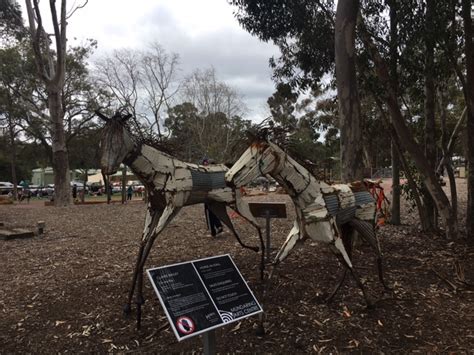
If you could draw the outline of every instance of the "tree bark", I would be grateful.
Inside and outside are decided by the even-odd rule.
[[[392,192],[391,215],[390,223],[396,225],[400,225],[401,221],[400,214],[400,199],[401,195],[400,178],[400,158],[396,142],[392,138],[391,143],[392,178]],[[389,14],[390,18],[390,74],[392,82],[392,85],[397,92],[399,91],[398,75],[397,71],[398,67],[398,28],[397,5],[395,0],[390,0],[389,3],[390,10]]]
[[[452,165],[451,153],[449,152],[448,135],[446,123],[446,107],[445,92],[446,88],[442,87],[440,91],[440,106],[440,119],[442,136],[441,137],[441,143],[443,154],[443,166],[446,170],[449,178],[449,183],[451,195],[451,204],[455,218],[457,219],[457,206],[458,204],[456,183],[455,179],[454,172]],[[441,171],[437,170],[437,174],[443,175],[442,174],[443,167]]]
[[[424,132],[425,138],[424,147],[428,165],[434,172],[436,163],[436,142],[435,131],[436,127],[435,122],[435,83],[434,78],[435,74],[434,61],[434,38],[433,29],[435,25],[434,20],[435,4],[435,0],[427,0],[426,4],[425,25],[425,69],[424,74],[425,78],[424,91],[424,107],[425,119]],[[424,203],[430,222],[429,229],[432,231],[436,229],[436,215],[434,202],[430,194],[423,194]]]
[[[54,36],[49,36],[44,29],[43,25],[43,21],[39,7],[39,0],[33,0],[33,6],[31,0],[25,0],[26,4],[29,23],[29,28],[32,46],[39,78],[45,83],[46,89],[48,96],[48,106],[51,123],[52,153],[52,164],[54,173],[55,195],[54,202],[55,206],[67,206],[72,202],[71,194],[69,164],[63,120],[64,116],[64,111],[62,105],[62,94],[64,85],[65,71],[66,43],[66,29],[67,25],[66,10],[66,0],[61,0],[61,10],[59,18],[56,9],[56,2],[52,0],[49,1]],[[55,46],[55,55],[49,46],[50,40],[54,40]]]
[[[474,243],[474,59],[473,36],[471,10],[471,0],[462,0],[462,14],[464,25],[465,44],[466,66],[466,84],[465,97],[467,109],[467,140],[468,150],[467,154],[468,168],[468,197],[467,210],[466,227],[468,239]]]
[[[88,179],[88,170],[86,167],[84,170],[83,187],[82,193],[81,196],[81,202],[83,203],[85,202],[86,188],[87,183]]]
[[[18,181],[16,171],[17,154],[16,150],[15,133],[15,128],[13,123],[13,119],[10,117],[8,117],[8,125],[10,142],[11,146],[10,153],[10,159],[11,171],[13,187],[13,196],[14,200],[18,200]]]
[[[55,206],[61,207],[69,205],[72,200],[71,195],[70,176],[68,156],[63,121],[63,112],[60,91],[53,87],[54,88],[48,88],[48,99],[50,116],[52,123],[52,143],[54,182],[54,192],[55,196],[54,201]]]
[[[121,188],[122,204],[125,204],[126,200],[126,191],[127,173],[127,169],[126,165],[124,165],[122,171]]]
[[[341,175],[342,181],[353,181],[363,179],[363,169],[362,165],[363,157],[360,106],[357,84],[356,67],[355,36],[355,29],[359,5],[357,0],[338,1],[336,16],[335,28],[336,83],[337,85],[340,125],[341,165]]]
[[[417,207],[418,212],[420,219],[422,230],[426,230],[429,223],[427,214],[422,202],[419,191],[418,187],[410,171],[408,163],[405,158],[403,150],[394,127],[393,126],[393,120],[389,120],[386,115],[381,102],[378,96],[373,92],[371,92],[385,122],[389,127],[389,131],[391,139],[392,145],[392,149],[395,149],[398,158],[400,163],[404,170],[406,175],[407,182],[413,194],[413,198]],[[400,191],[401,189],[399,185]]]
[[[447,154],[446,155],[443,151],[443,156],[437,167],[436,172],[440,174],[441,174],[443,168],[445,164],[446,159],[451,159],[453,154],[454,146],[458,135],[462,127],[462,125],[467,115],[467,108],[465,108],[462,113],[459,119],[458,120],[447,145],[447,151],[446,149]]]
[[[428,163],[426,157],[406,125],[405,120],[401,112],[397,97],[391,85],[390,78],[386,62],[381,57],[363,23],[363,19],[360,18],[362,40],[369,51],[374,63],[377,76],[384,88],[384,99],[393,121],[393,125],[399,138],[401,143],[410,155],[422,177],[425,184],[437,207],[446,229],[446,237],[450,239],[456,238],[458,233],[458,226],[448,199],[441,187],[437,179],[434,171]]]

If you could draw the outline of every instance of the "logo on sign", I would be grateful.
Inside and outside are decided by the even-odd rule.
[[[195,329],[195,325],[193,321],[190,317],[183,316],[183,317],[178,318],[176,321],[176,326],[179,332],[185,335],[187,335],[193,333]]]
[[[231,322],[233,320],[234,320],[233,314],[234,313],[230,312],[219,310],[219,313],[221,317],[224,322],[224,323]]]

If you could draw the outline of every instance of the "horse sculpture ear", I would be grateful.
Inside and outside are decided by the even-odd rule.
[[[109,118],[101,113],[100,112],[99,110],[96,110],[95,113],[98,117],[107,122],[108,120],[109,122]]]

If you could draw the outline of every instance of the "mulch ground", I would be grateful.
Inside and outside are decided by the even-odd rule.
[[[339,278],[343,270],[327,247],[308,241],[285,260],[274,274],[265,299],[261,299],[258,266],[260,257],[255,253],[241,248],[229,233],[217,239],[206,236],[203,205],[185,207],[159,237],[147,263],[147,268],[229,253],[232,257],[265,309],[266,336],[256,336],[257,316],[221,328],[216,331],[218,353],[310,353],[369,352],[392,353],[419,352],[474,353],[474,273],[472,267],[474,248],[461,239],[449,242],[437,235],[428,235],[419,231],[416,212],[411,212],[404,206],[402,226],[383,226],[379,234],[385,257],[386,278],[394,291],[386,295],[377,280],[374,253],[365,245],[360,246],[354,256],[354,263],[376,305],[375,309],[367,310],[361,293],[349,278],[330,305],[322,302]],[[147,278],[145,284],[142,329],[137,332],[134,319],[125,319],[122,315],[144,221],[144,204],[138,200],[126,205],[78,205],[65,208],[46,207],[42,204],[0,206],[0,221],[11,227],[34,228],[40,219],[46,224],[44,236],[21,240],[0,241],[0,353],[154,352],[159,353],[202,352],[202,342],[199,336],[179,343],[167,324],[167,319]],[[287,195],[269,194],[250,198],[259,201],[286,201],[289,219],[272,220],[273,246],[281,246],[292,225],[294,210]],[[238,217],[234,222],[244,241],[249,244],[258,245],[255,231]],[[466,204],[465,182],[461,180],[459,186],[461,221],[463,226]]]

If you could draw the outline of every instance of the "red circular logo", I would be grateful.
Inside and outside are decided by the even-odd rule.
[[[176,325],[179,332],[186,335],[189,334],[193,333],[195,329],[195,325],[192,319],[188,317],[184,316],[179,318],[176,321]]]

